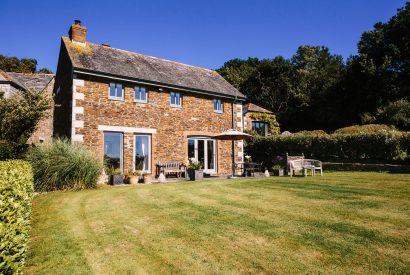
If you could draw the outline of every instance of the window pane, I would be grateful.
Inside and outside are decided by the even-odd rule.
[[[135,86],[134,89],[134,99],[136,100],[140,100],[140,90],[138,86]]]
[[[147,100],[146,95],[146,89],[145,87],[141,87],[140,90],[140,100],[146,101]]]
[[[149,160],[150,156],[149,149],[149,139],[150,137],[146,135],[144,136],[140,135],[142,136],[135,136],[135,170],[139,170],[148,171],[149,169]]]
[[[215,168],[214,161],[214,140],[207,140],[207,169],[209,169],[211,170]]]
[[[176,93],[175,96],[176,94],[175,104],[179,106],[180,104],[180,93]]]
[[[189,139],[188,142],[188,156],[189,160],[191,158],[195,158],[195,140],[191,139]]]
[[[112,170],[119,172],[123,172],[121,171],[122,155],[122,142],[123,138],[122,133],[106,132],[104,132],[104,161],[105,167],[109,170],[106,172],[110,172]]]
[[[116,96],[120,98],[122,98],[122,85],[121,83],[117,83],[116,91],[117,95]]]
[[[115,97],[116,96],[115,93],[115,83],[110,83],[110,90],[109,94],[111,97]]]
[[[174,105],[175,105],[175,93],[173,92],[171,92],[171,104]]]

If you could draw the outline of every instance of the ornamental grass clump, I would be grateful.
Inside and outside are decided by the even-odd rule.
[[[27,155],[27,160],[32,164],[34,175],[34,185],[35,191],[43,192],[57,190],[73,190],[90,188],[94,188],[100,175],[102,167],[95,155],[81,144],[76,142],[72,143],[68,140],[62,139],[56,139],[51,143],[32,148]]]

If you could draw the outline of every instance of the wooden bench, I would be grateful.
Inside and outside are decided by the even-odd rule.
[[[182,173],[186,173],[186,169],[184,165],[179,161],[174,160],[171,160],[167,161],[158,161],[157,164],[157,175],[159,176],[160,173],[163,173],[165,177],[168,174],[176,174],[177,177],[181,177]]]
[[[299,159],[295,160],[290,160],[288,163],[289,170],[289,174],[292,178],[296,171],[303,171],[303,175],[307,177],[308,171],[309,170],[313,171],[312,172],[312,176],[316,175],[315,174],[315,170],[320,170],[322,176],[323,172],[322,171],[322,165],[321,161],[310,159]]]

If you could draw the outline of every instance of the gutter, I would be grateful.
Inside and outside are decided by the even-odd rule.
[[[212,92],[201,90],[195,90],[183,87],[171,85],[164,84],[156,82],[147,81],[121,77],[116,76],[108,74],[91,72],[87,70],[73,67],[72,73],[75,73],[85,75],[100,77],[110,79],[117,80],[134,83],[153,86],[161,88],[184,91],[198,94],[209,95],[214,95],[219,97],[224,98],[234,99],[234,102],[238,101],[244,101],[247,99],[244,97],[239,99],[237,95],[233,96],[229,96],[229,95]]]

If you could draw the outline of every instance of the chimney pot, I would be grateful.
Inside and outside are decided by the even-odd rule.
[[[87,28],[81,25],[81,20],[74,20],[74,24],[71,25],[69,32],[69,37],[71,41],[76,42],[80,44],[85,45],[86,41],[86,34]]]

